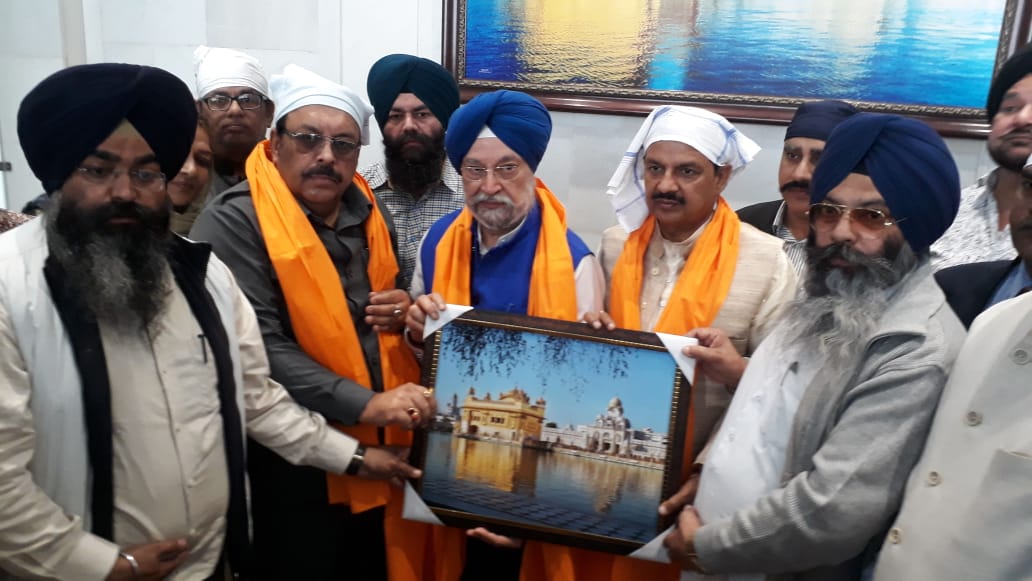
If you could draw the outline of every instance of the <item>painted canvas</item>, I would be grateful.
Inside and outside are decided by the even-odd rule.
[[[462,83],[474,87],[508,86],[538,91],[637,98],[648,97],[749,105],[796,104],[806,99],[835,98],[866,104],[868,109],[960,117],[975,115],[983,107],[995,66],[1007,55],[1010,33],[1027,9],[1014,0],[872,0],[866,3],[835,0],[453,0],[458,2],[456,73]]]

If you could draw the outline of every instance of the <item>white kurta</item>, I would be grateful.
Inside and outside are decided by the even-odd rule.
[[[1032,340],[1032,292],[997,305],[980,315],[974,322],[946,386],[922,457],[910,475],[901,510],[880,552],[875,578],[880,581],[1009,581],[1032,578]]]
[[[804,392],[819,368],[810,357],[804,357],[799,348],[784,344],[781,332],[775,331],[755,352],[740,381],[724,420],[709,450],[694,505],[705,524],[728,518],[738,510],[769,494],[779,487],[796,411]],[[735,581],[757,581],[765,578],[761,573],[726,577]],[[695,579],[703,576],[685,574],[681,579]]]

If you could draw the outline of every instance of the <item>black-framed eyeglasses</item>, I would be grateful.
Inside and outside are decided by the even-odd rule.
[[[87,181],[97,185],[108,186],[121,175],[128,174],[131,186],[142,191],[159,191],[166,186],[166,176],[162,172],[153,170],[139,168],[137,169],[123,170],[108,166],[84,164],[74,170]]]
[[[855,231],[859,230],[865,233],[874,234],[903,220],[891,218],[883,211],[872,208],[853,208],[843,205],[827,203],[823,202],[811,205],[808,211],[810,225],[815,231],[823,233],[833,230],[839,223],[844,215],[848,215],[851,224]]]
[[[462,165],[461,170],[462,176],[472,181],[480,181],[484,179],[488,173],[492,173],[497,180],[508,181],[514,179],[517,175],[521,166],[519,163],[504,163],[493,168],[471,165]]]
[[[215,111],[224,111],[229,109],[235,100],[242,110],[254,110],[260,108],[266,99],[265,97],[258,93],[244,92],[234,97],[224,94],[217,94],[204,98],[203,101],[210,110]]]
[[[332,137],[319,134],[300,132],[285,132],[284,134],[294,140],[298,150],[302,153],[309,153],[318,148],[321,148],[324,141],[329,141],[334,156],[342,158],[347,156],[358,150],[360,144],[341,138]]]

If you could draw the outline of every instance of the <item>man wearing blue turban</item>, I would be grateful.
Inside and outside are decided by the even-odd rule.
[[[572,321],[602,308],[605,287],[601,268],[580,237],[567,228],[565,207],[535,174],[548,144],[552,126],[549,113],[539,101],[522,92],[500,91],[478,95],[452,116],[445,139],[449,160],[462,174],[466,208],[447,215],[432,226],[422,242],[410,293],[417,298],[406,319],[411,339],[422,343],[426,318],[438,319],[446,303]],[[509,578],[498,573],[508,570],[515,579],[520,553],[487,547],[480,540],[496,544],[519,544],[479,528],[470,532],[475,541],[468,547],[465,578]],[[455,555],[439,557],[440,562]]]
[[[367,81],[367,90],[383,139],[385,159],[361,170],[361,174],[392,216],[398,240],[399,284],[406,288],[410,284],[419,242],[431,226],[444,215],[462,208],[464,203],[461,178],[451,164],[446,163],[444,135],[452,115],[459,106],[459,90],[454,77],[440,65],[428,59],[404,54],[393,54],[381,58],[370,69]]]
[[[930,245],[947,229],[957,211],[960,187],[957,169],[942,139],[924,123],[896,116],[858,113],[840,124],[831,134],[812,179],[806,293],[789,303],[775,329],[746,364],[717,330],[699,330],[700,346],[687,347],[684,352],[700,361],[704,373],[737,378],[737,389],[722,426],[709,447],[695,503],[680,514],[677,527],[664,541],[672,557],[689,570],[749,580],[790,573],[794,579],[857,579],[870,560],[867,548],[876,547],[898,508],[906,478],[918,458],[941,391],[965,333],[934,280],[928,256]],[[899,531],[889,533],[888,542],[900,543]]]
[[[784,249],[797,275],[802,276],[806,261],[806,241],[809,231],[809,220],[807,214],[810,202],[809,197],[812,175],[829,136],[838,124],[857,112],[853,106],[846,102],[834,100],[824,100],[804,103],[798,108],[787,128],[778,173],[778,186],[783,199],[755,204],[738,210],[738,216],[744,222],[784,240]]]

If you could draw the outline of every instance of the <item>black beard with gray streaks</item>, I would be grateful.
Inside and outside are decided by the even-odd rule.
[[[71,295],[99,321],[109,324],[120,332],[139,332],[148,330],[164,310],[171,285],[167,256],[171,235],[169,231],[169,207],[151,210],[133,202],[113,202],[89,209],[82,208],[74,201],[62,199],[60,192],[54,194],[50,204],[52,210],[45,213],[47,238],[51,258],[63,267]],[[139,221],[133,224],[107,224],[112,217],[131,217]]]
[[[848,373],[853,369],[862,353],[862,341],[871,333],[885,311],[889,298],[889,289],[901,281],[917,264],[918,258],[907,244],[886,242],[885,257],[869,257],[841,243],[818,249],[811,242],[807,248],[807,270],[805,292],[789,303],[782,313],[786,344],[799,344],[804,352],[815,353],[823,365],[831,365]],[[852,266],[848,269],[832,267],[829,262],[836,258],[843,259]]]

